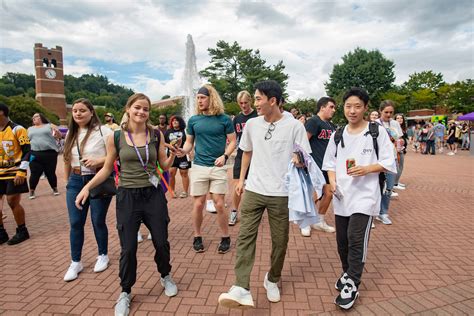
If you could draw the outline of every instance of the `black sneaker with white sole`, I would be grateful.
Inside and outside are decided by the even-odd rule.
[[[198,236],[199,237],[194,237],[193,246],[193,250],[198,253],[203,252],[204,252],[204,247],[202,239],[202,237]]]
[[[340,293],[336,298],[334,302],[336,305],[343,309],[347,310],[351,308],[354,304],[359,295],[359,294],[358,290],[353,281],[349,278],[348,278],[346,283]]]
[[[221,241],[218,247],[218,253],[223,254],[227,253],[230,249],[231,241],[230,237],[223,237],[222,236]]]
[[[339,291],[343,291],[342,290],[347,281],[347,279],[350,277],[347,275],[348,274],[344,272],[342,276],[336,281],[335,285],[335,289]]]

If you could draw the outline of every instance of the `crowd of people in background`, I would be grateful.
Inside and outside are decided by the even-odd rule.
[[[334,303],[344,309],[350,309],[358,297],[371,228],[375,228],[374,218],[385,225],[393,224],[389,215],[390,201],[409,187],[401,182],[406,156],[411,151],[431,156],[448,150],[450,157],[470,147],[470,130],[468,124],[452,121],[408,122],[403,113],[397,113],[394,102],[384,99],[377,110],[369,112],[369,96],[363,89],[353,88],[346,92],[341,106],[348,124],[336,126],[332,121],[338,105],[332,97],[318,99],[314,115],[300,113],[297,107],[285,112],[281,87],[273,80],[256,83],[254,95],[247,91],[238,92],[237,99],[241,112],[232,118],[225,114],[222,100],[214,87],[206,84],[197,91],[196,112],[187,122],[179,115],[168,117],[162,113],[155,127],[150,120],[151,99],[139,92],[128,99],[123,119],[118,125],[112,113],[106,113],[102,124],[92,103],[84,98],[74,101],[66,137],[40,113],[35,113],[28,130],[9,120],[9,108],[0,103],[0,138],[11,145],[2,148],[0,174],[0,243],[17,244],[30,238],[25,221],[25,212],[20,203],[21,193],[29,193],[29,199],[37,199],[36,188],[44,172],[54,196],[60,195],[56,173],[58,154],[63,150],[66,203],[70,228],[70,262],[63,279],[68,282],[75,280],[83,270],[82,258],[85,236],[85,226],[89,210],[97,247],[97,258],[93,271],[99,273],[109,267],[107,215],[112,196],[116,194],[117,229],[121,248],[119,270],[121,291],[115,307],[115,315],[128,315],[132,298],[131,292],[137,278],[137,244],[143,240],[139,230],[142,223],[148,228],[155,251],[155,260],[165,294],[171,298],[179,293],[171,274],[171,252],[168,234],[169,215],[163,184],[166,180],[163,173],[170,172],[166,188],[172,198],[192,198],[193,239],[190,248],[198,254],[209,250],[203,236],[203,213],[209,195],[213,203],[221,238],[216,250],[220,255],[229,252],[232,244],[229,229],[240,221],[240,230],[236,242],[235,281],[233,286],[219,297],[219,304],[232,308],[253,307],[254,303],[250,290],[250,276],[255,258],[256,238],[263,213],[267,210],[272,243],[270,267],[263,281],[268,300],[275,303],[281,300],[279,283],[286,253],[290,226],[289,205],[292,193],[288,185],[291,169],[305,192],[304,197],[312,204],[310,209],[303,208],[304,225],[300,225],[301,236],[308,237],[313,229],[330,234],[335,232],[342,271],[334,286],[340,291]],[[13,212],[17,226],[16,234],[10,239],[3,225],[3,195]],[[228,187],[226,164],[237,147],[232,172],[231,210],[227,213],[225,201]],[[97,189],[115,177],[117,189],[112,195],[96,194]],[[335,216],[335,228],[327,223],[326,214],[332,202]],[[176,178],[180,174],[182,187],[179,195]],[[29,170],[29,187],[26,179]]]

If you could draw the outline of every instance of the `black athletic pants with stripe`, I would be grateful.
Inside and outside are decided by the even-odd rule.
[[[171,270],[170,259],[170,245],[168,241],[168,225],[170,220],[168,214],[167,202],[163,191],[160,184],[157,188],[151,186],[143,188],[127,188],[119,187],[116,198],[116,205],[117,227],[120,240],[121,249],[119,269],[119,274],[123,291],[129,292],[136,281],[137,259],[137,234],[142,221],[150,232],[152,236],[152,241],[156,252],[154,258],[158,270],[163,278],[169,274]]]
[[[358,286],[359,286],[367,254],[370,232],[372,221],[372,216],[359,213],[355,213],[348,217],[335,215],[336,232],[336,236],[339,256],[341,261],[343,270],[354,282]]]

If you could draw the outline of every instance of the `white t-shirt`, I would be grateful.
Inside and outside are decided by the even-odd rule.
[[[246,186],[247,190],[263,195],[270,196],[288,196],[288,191],[285,187],[285,176],[294,151],[294,144],[300,145],[307,153],[311,153],[311,150],[304,126],[297,120],[292,117],[284,116],[278,121],[273,123],[275,126],[270,139],[265,140],[265,136],[269,130],[270,124],[264,120],[263,115],[249,120],[248,120],[240,141],[239,148],[245,152],[252,151],[252,156],[249,173]]]
[[[373,138],[371,137],[368,126],[359,134],[349,134],[346,127],[343,133],[344,149],[339,142],[337,153],[337,157],[335,157],[336,147],[334,140],[335,133],[332,134],[325,153],[322,169],[336,172],[336,179],[337,189],[343,196],[341,200],[334,197],[333,202],[334,214],[342,216],[349,216],[355,213],[360,213],[374,216],[379,215],[381,198],[379,183],[378,173],[370,173],[364,176],[356,177],[347,175],[346,160],[350,158],[355,159],[356,165],[364,166],[377,163],[384,167],[387,172],[396,173],[397,171],[395,159],[393,153],[393,145],[390,140],[388,134],[383,127],[379,126],[379,135],[377,139],[379,150],[379,159],[377,159],[373,144]]]
[[[113,132],[109,127],[101,126],[102,135],[98,128],[96,130],[92,131],[88,138],[84,148],[81,147],[81,151],[82,157],[91,157],[100,158],[106,156],[106,142],[109,135],[113,134]],[[76,144],[74,144],[71,150],[71,167],[78,167],[80,166],[78,150]],[[81,143],[87,133],[87,129],[80,129],[78,137],[79,146],[81,146]],[[91,169],[81,166],[81,171],[85,174],[91,173],[95,173],[95,169]]]
[[[380,119],[375,120],[384,127],[387,128],[391,129],[395,131],[397,135],[396,139],[400,138],[403,136],[403,132],[399,123],[398,122],[398,121],[392,119],[388,122],[383,121]]]

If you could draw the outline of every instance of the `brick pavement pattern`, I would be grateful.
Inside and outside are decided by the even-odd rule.
[[[454,157],[445,155],[425,156],[410,153],[406,156],[405,169],[402,181],[407,184],[407,190],[399,192],[400,196],[392,201],[390,213],[394,225],[384,226],[377,221],[371,237],[367,262],[362,280],[360,299],[349,313],[365,315],[408,314],[474,314],[474,248],[472,242],[473,202],[473,158],[464,152]],[[203,235],[206,253],[197,254],[192,251],[192,230],[191,219],[192,197],[184,199],[169,199],[169,208],[171,222],[169,228],[173,267],[172,274],[179,288],[178,296],[170,299],[164,295],[153,258],[154,250],[151,241],[145,240],[138,248],[138,280],[132,291],[133,296],[131,313],[137,315],[196,315],[209,314],[232,315],[288,315],[343,314],[332,302],[337,294],[333,284],[341,272],[336,247],[335,235],[313,231],[310,238],[302,238],[296,225],[291,225],[289,246],[281,283],[282,300],[278,303],[268,303],[262,283],[269,264],[270,240],[268,221],[264,218],[259,232],[255,265],[252,274],[251,289],[257,308],[243,312],[218,307],[217,300],[220,293],[227,291],[234,281],[235,242],[239,226],[231,227],[232,251],[223,255],[216,253],[220,238],[214,215],[205,212]],[[62,167],[59,162],[58,169],[60,196],[53,197],[46,181],[40,181],[35,201],[23,196],[31,239],[16,246],[0,245],[0,315],[50,315],[54,314],[111,315],[120,290],[118,275],[119,242],[115,226],[115,202],[113,201],[108,213],[110,267],[102,273],[93,273],[97,249],[89,218],[86,227],[86,236],[83,254],[84,270],[77,280],[67,283],[62,280],[70,262],[69,245],[69,232]],[[14,233],[15,225],[11,211],[5,205],[5,226],[11,237]],[[329,210],[328,223],[334,224],[333,213]],[[142,225],[142,234],[148,233]],[[230,194],[226,199],[230,206]]]

